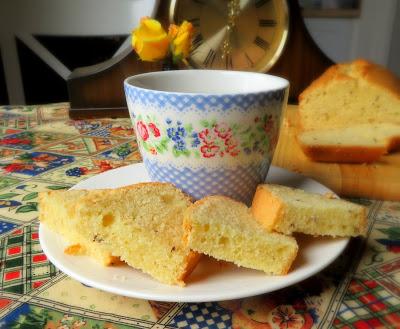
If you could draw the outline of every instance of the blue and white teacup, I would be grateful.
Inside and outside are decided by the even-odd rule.
[[[278,138],[282,114],[287,102],[289,84],[287,80],[266,74],[245,72],[210,70],[181,70],[144,73],[127,78],[124,82],[125,92],[129,111],[136,134],[140,152],[150,177],[154,181],[165,181],[173,183],[196,200],[208,195],[225,195],[246,203],[250,204],[257,185],[265,181]]]

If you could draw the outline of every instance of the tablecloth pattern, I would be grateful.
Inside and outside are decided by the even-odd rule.
[[[40,106],[0,106],[0,292],[0,328],[54,328],[67,329],[90,328],[94,329],[141,328],[235,328],[290,329],[323,328],[400,328],[400,202],[379,201],[362,199],[351,200],[368,207],[368,238],[353,238],[348,247],[338,260],[322,272],[301,283],[273,293],[232,301],[191,304],[156,302],[123,297],[85,286],[62,273],[49,262],[42,250],[38,239],[37,196],[39,191],[65,189],[84,179],[110,169],[141,161],[132,127],[128,119],[72,121],[68,119],[68,103]]]

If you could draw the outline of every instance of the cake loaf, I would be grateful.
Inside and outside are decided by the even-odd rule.
[[[186,228],[188,245],[191,249],[208,255],[220,260],[229,261],[237,265],[263,271],[270,275],[282,275],[287,274],[298,252],[298,245],[294,238],[277,233],[269,233],[252,217],[250,209],[246,205],[223,196],[210,196],[196,202],[186,210],[184,224]]]
[[[375,161],[383,155],[397,148],[400,144],[400,80],[385,68],[365,60],[357,60],[350,63],[338,64],[331,67],[310,85],[299,97],[299,127],[297,137],[299,144],[307,156],[316,161],[360,163]]]
[[[79,253],[93,256],[107,264],[119,258],[131,266],[151,275],[158,280],[165,283],[183,285],[186,277],[198,262],[199,255],[188,248],[183,242],[183,212],[192,204],[189,198],[171,184],[165,183],[142,183],[120,188],[105,190],[88,190],[53,191],[40,193],[39,202],[39,218],[42,223],[63,236],[71,245],[66,251],[73,252],[76,248]]]
[[[302,190],[289,187],[271,184],[258,185],[252,204],[252,212],[254,216],[267,230],[280,232],[286,234],[290,234],[297,232],[313,235],[340,237],[348,237],[352,236],[365,235],[367,222],[365,208],[363,207],[341,199],[331,198],[318,194],[306,192]]]

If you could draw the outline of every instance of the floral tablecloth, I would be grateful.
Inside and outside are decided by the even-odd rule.
[[[341,257],[324,271],[299,284],[270,294],[233,301],[192,304],[168,303],[133,299],[115,295],[85,286],[62,273],[49,262],[42,250],[38,239],[37,196],[39,191],[65,189],[84,179],[110,169],[141,161],[132,127],[128,119],[72,121],[68,119],[68,103],[41,106],[0,107],[0,267],[0,328],[91,328],[96,329],[115,328],[261,328],[265,329],[348,328],[400,328],[400,202],[386,202],[362,199],[352,200],[368,207],[369,228],[367,239],[353,239]]]

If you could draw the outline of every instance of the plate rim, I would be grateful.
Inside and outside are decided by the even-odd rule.
[[[286,275],[280,277],[288,277],[289,282],[286,280],[278,281],[273,286],[255,287],[250,292],[246,291],[237,292],[233,289],[232,291],[225,291],[221,296],[214,292],[217,296],[212,297],[205,294],[200,297],[178,293],[184,291],[185,287],[165,285],[170,288],[176,288],[176,292],[167,294],[163,293],[151,292],[132,290],[124,290],[118,287],[114,287],[97,281],[93,278],[84,277],[74,271],[67,266],[59,259],[55,258],[47,243],[47,234],[63,237],[59,234],[52,231],[44,224],[40,222],[39,227],[39,240],[42,247],[43,251],[51,262],[61,271],[77,281],[89,286],[95,288],[111,293],[128,297],[166,302],[184,302],[189,303],[218,301],[239,299],[263,294],[279,290],[283,288],[291,286],[313,276],[328,266],[340,256],[349,244],[350,238],[335,238],[341,240],[336,253],[332,258],[323,258],[322,261],[315,265],[310,272],[305,275],[301,275],[290,277],[290,272]],[[122,170],[122,168],[127,171],[128,167],[141,166],[140,170],[144,169],[143,163],[136,163],[107,171],[103,173],[93,176],[74,185],[71,189],[81,189],[80,185],[83,185],[95,177],[99,180],[98,176],[106,174],[111,176],[113,171]],[[304,176],[305,178],[317,183],[329,190],[328,188],[311,178]],[[157,284],[161,284],[149,275],[149,280],[153,280]],[[93,259],[88,256],[79,256],[85,259]],[[134,270],[143,273],[140,270],[132,268]],[[266,280],[271,277],[265,275]],[[275,167],[283,170],[288,171],[282,168]],[[103,268],[107,271],[107,266]]]

